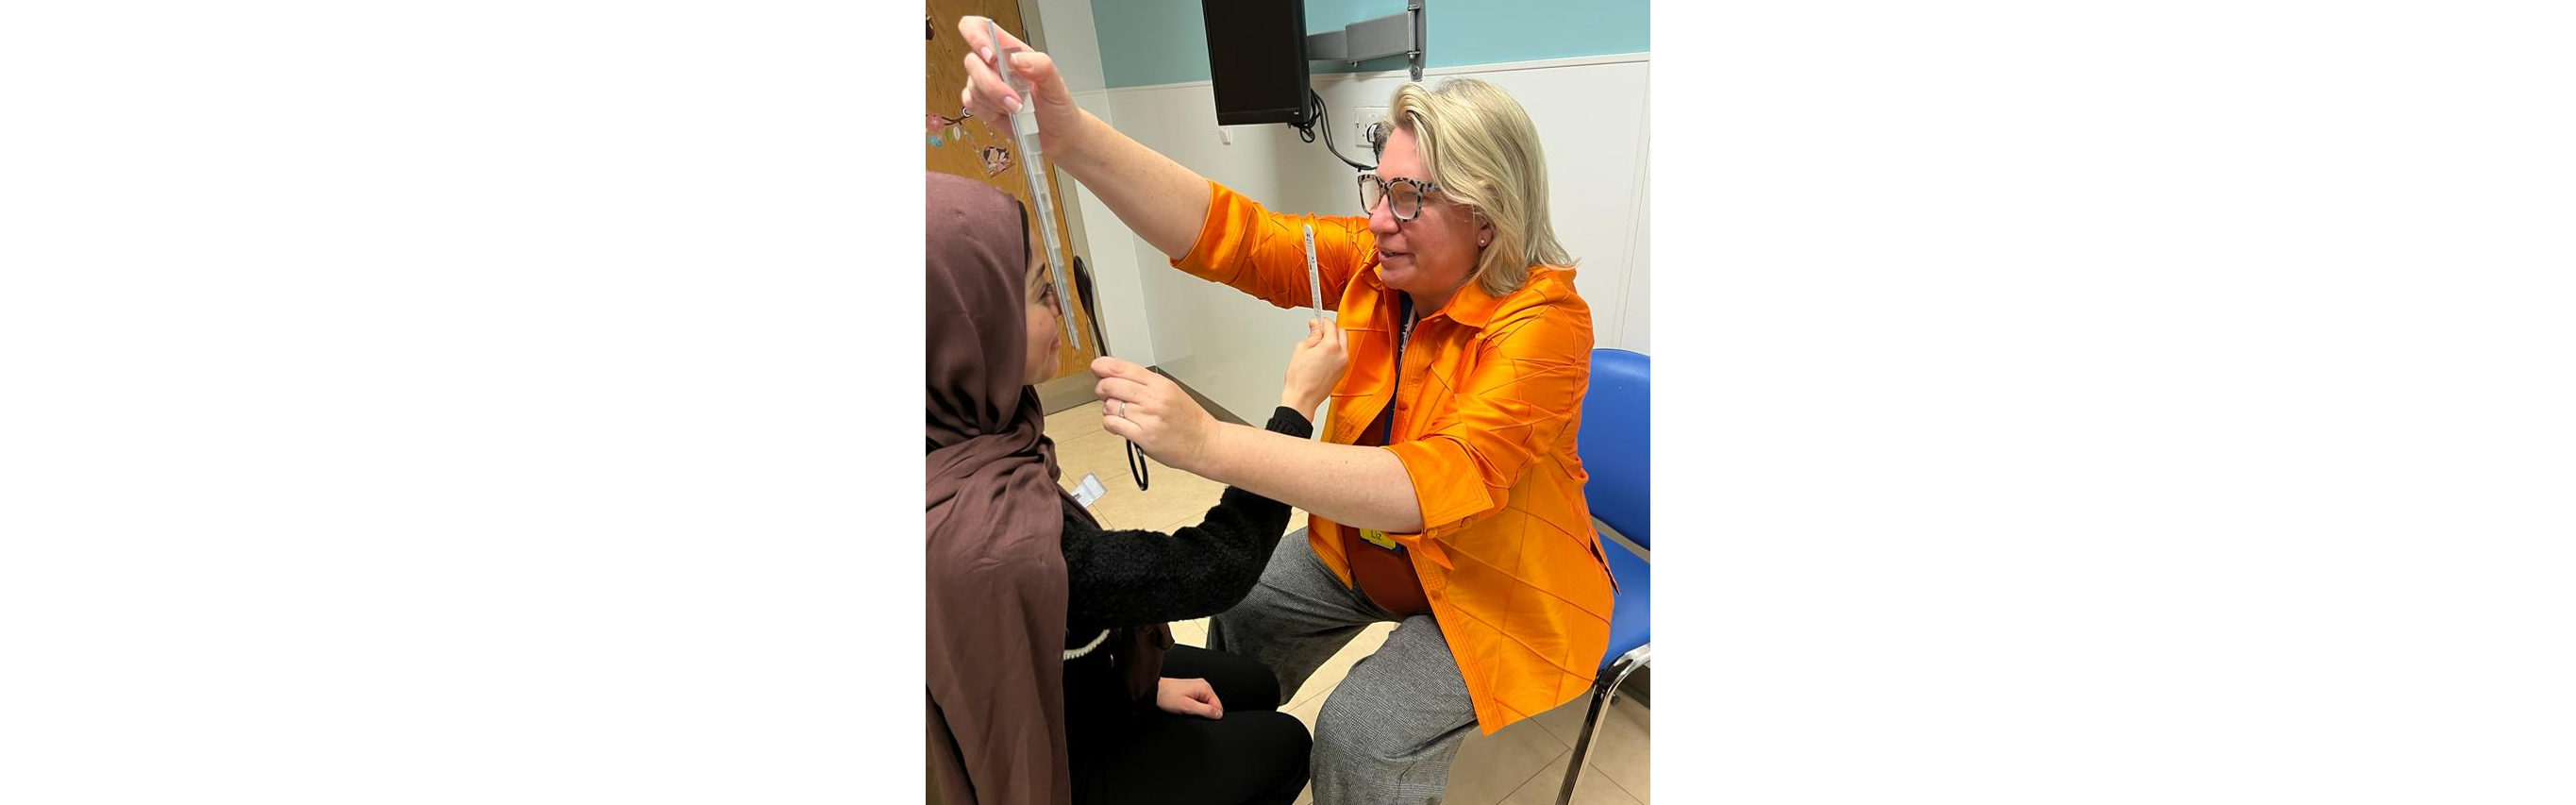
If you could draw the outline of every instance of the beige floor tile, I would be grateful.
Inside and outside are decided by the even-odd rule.
[[[1074,434],[1050,433],[1056,443],[1058,461],[1067,476],[1059,480],[1069,489],[1086,472],[1097,472],[1105,488],[1114,493],[1122,490],[1134,492],[1134,484],[1130,481],[1124,451],[1126,442],[1112,434],[1095,430],[1085,433]],[[1121,482],[1121,486],[1110,486],[1111,481]]]
[[[1168,534],[1176,532],[1180,529],[1201,524],[1204,519],[1204,512],[1199,512],[1159,526],[1155,530]]]
[[[1097,474],[1106,493],[1091,505],[1092,512],[1113,529],[1156,529],[1186,518],[1194,525],[1221,497],[1223,485],[1155,463],[1149,467],[1150,490],[1138,490],[1130,475],[1125,455],[1126,441],[1104,431],[1058,442],[1058,461],[1065,473],[1060,483],[1069,489],[1078,484],[1085,473]]]
[[[1103,404],[1097,400],[1045,416],[1046,435],[1060,441],[1102,431],[1101,421]]]
[[[1554,759],[1560,769],[1567,746],[1537,725],[1518,723],[1490,735],[1472,733],[1461,745],[1453,762],[1448,792],[1443,805],[1497,805],[1530,780]]]
[[[1170,623],[1176,643],[1201,648],[1206,648],[1206,618]]]
[[[1139,524],[1131,527],[1147,527],[1145,523],[1161,522],[1174,528],[1198,524],[1220,500],[1225,487],[1214,482],[1176,471],[1158,469],[1154,471],[1151,490],[1140,492],[1130,488],[1128,497],[1117,504],[1129,512],[1127,520]]]
[[[1295,801],[1294,805],[1311,805],[1314,801],[1313,787],[1310,783]]]
[[[1307,726],[1310,736],[1314,733],[1322,702],[1320,698],[1313,701],[1293,705],[1282,710],[1297,718]]]
[[[1546,767],[1501,801],[1498,805],[1553,805],[1560,792],[1571,753],[1546,763]],[[1578,780],[1572,801],[1575,805],[1647,805],[1598,771],[1597,767],[1588,771]]]
[[[1649,801],[1651,772],[1651,709],[1636,704],[1632,697],[1621,697],[1604,715],[1588,764],[1640,802]]]
[[[1123,453],[1124,441],[1102,432],[1095,431],[1077,435],[1050,433],[1056,444],[1056,457],[1063,474],[1058,483],[1068,490],[1074,489],[1085,473],[1097,473],[1104,488],[1113,495],[1121,492],[1134,493],[1134,484],[1129,480]]]
[[[1579,736],[1584,718],[1591,701],[1591,695],[1588,691],[1575,699],[1531,718],[1570,746]]]
[[[1291,698],[1292,705],[1314,701],[1318,702],[1347,675],[1350,669],[1361,659],[1376,651],[1396,625],[1392,623],[1377,623],[1365,628],[1338,652],[1324,663]]]
[[[1148,490],[1138,490],[1127,462],[1126,442],[1113,434],[1095,430],[1079,437],[1057,436],[1058,463],[1064,474],[1059,484],[1069,491],[1078,486],[1085,474],[1096,474],[1106,493],[1090,507],[1109,527],[1149,529],[1170,532],[1184,526],[1197,525],[1222,496],[1225,485],[1148,460]],[[1283,535],[1307,527],[1307,512],[1293,507]]]

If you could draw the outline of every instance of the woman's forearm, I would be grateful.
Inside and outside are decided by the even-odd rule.
[[[1102,200],[1121,221],[1151,245],[1176,259],[1193,247],[1209,211],[1208,181],[1204,177],[1121,133],[1085,110],[1080,134],[1074,149],[1054,161]]]
[[[1409,473],[1393,453],[1381,448],[1321,443],[1248,427],[1223,424],[1193,473],[1283,502],[1346,525],[1404,534],[1417,533],[1424,528]]]

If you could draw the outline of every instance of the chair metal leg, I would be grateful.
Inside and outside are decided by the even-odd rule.
[[[1589,751],[1596,737],[1599,722],[1609,706],[1615,702],[1619,687],[1632,672],[1649,662],[1651,643],[1624,654],[1596,678],[1584,725],[1570,753],[1568,769],[1556,801],[1557,805],[1569,805],[1579,777],[1588,760]]]

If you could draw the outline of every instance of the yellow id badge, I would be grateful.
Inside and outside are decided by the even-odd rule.
[[[1360,535],[1364,540],[1390,550],[1397,549],[1398,545],[1386,532],[1369,529],[1359,529]]]

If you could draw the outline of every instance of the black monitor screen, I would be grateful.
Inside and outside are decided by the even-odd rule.
[[[1218,123],[1224,125],[1277,123],[1304,124],[1309,113],[1309,79],[1302,0],[1202,0]]]

